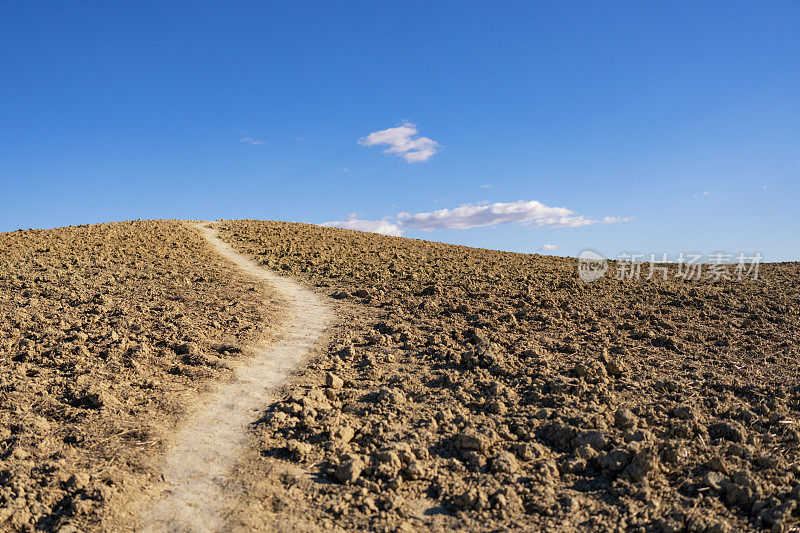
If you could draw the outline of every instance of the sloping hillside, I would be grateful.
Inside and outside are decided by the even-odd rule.
[[[217,224],[223,240],[276,272],[300,280],[329,298],[338,313],[329,346],[286,384],[284,398],[269,405],[252,429],[251,445],[227,480],[233,494],[243,491],[228,513],[228,530],[443,529],[726,531],[753,529],[785,531],[798,526],[800,489],[800,281],[800,263],[762,265],[758,280],[703,281],[663,280],[620,281],[610,274],[590,284],[579,281],[576,260],[492,251],[291,223],[234,220]],[[157,480],[171,433],[200,391],[227,375],[249,341],[281,336],[283,303],[269,287],[237,272],[207,245],[194,228],[177,221],[149,221],[0,234],[0,530],[116,530],[132,502]]]
[[[758,528],[780,531],[797,524],[800,394],[798,367],[800,332],[800,264],[762,265],[758,281],[682,281],[671,275],[667,281],[618,281],[611,275],[588,285],[578,280],[576,260],[490,251],[299,224],[251,221],[222,222],[222,238],[276,271],[303,279],[339,300],[343,319],[329,354],[298,378],[294,390],[270,410],[257,428],[260,450],[243,469],[251,498],[235,514],[243,529],[261,524],[267,514],[275,527],[287,527],[300,517],[306,527],[383,528],[457,527],[483,531],[504,528],[721,531]]]
[[[272,310],[263,304],[273,298],[267,288],[241,276],[206,245],[201,237],[178,221],[130,222],[0,234],[0,530],[54,530],[71,525],[87,530],[114,528],[114,512],[137,494],[139,487],[158,475],[159,456],[184,407],[207,382],[225,375],[229,361],[239,355],[240,344],[264,333],[281,301]]]

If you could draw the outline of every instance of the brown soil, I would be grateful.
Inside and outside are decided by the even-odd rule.
[[[224,531],[231,505],[241,498],[241,492],[234,482],[228,482],[232,468],[249,445],[250,427],[264,407],[278,398],[274,393],[288,381],[292,372],[305,367],[311,354],[326,343],[323,333],[335,318],[326,299],[288,278],[278,276],[235,251],[219,239],[211,225],[204,223],[196,226],[216,251],[244,273],[269,285],[283,301],[280,331],[273,337],[249,344],[243,351],[246,356],[231,366],[234,375],[214,385],[212,391],[197,398],[176,429],[165,458],[160,482],[150,484],[137,502],[131,502],[138,511],[130,509],[137,518],[129,529],[150,532],[176,531],[211,532]]]
[[[764,264],[757,282],[619,281],[610,276],[587,285],[578,280],[576,260],[491,251],[300,224],[240,220],[222,224],[221,238],[280,273],[304,279],[337,300],[343,321],[335,330],[331,348],[298,377],[284,399],[272,405],[254,430],[253,449],[238,466],[248,496],[232,513],[233,529],[313,530],[324,528],[501,530],[505,529],[677,531],[789,530],[798,526],[800,487],[800,386],[798,370],[800,331],[800,264]]]
[[[186,406],[212,381],[229,373],[228,363],[237,357],[243,342],[263,336],[282,304],[263,284],[247,279],[217,255],[193,229],[174,221],[130,222],[0,234],[0,529],[31,531],[38,529],[61,531],[115,529],[117,512],[158,474],[164,446]]]
[[[304,281],[330,297],[340,318],[328,347],[287,385],[283,399],[271,405],[251,431],[251,449],[240,459],[228,486],[246,496],[230,509],[228,530],[402,529],[720,531],[797,529],[800,517],[800,349],[800,263],[764,265],[756,282],[617,281],[612,275],[588,285],[578,280],[576,260],[490,251],[299,224],[240,221],[221,224],[223,239],[275,271]],[[158,480],[172,430],[212,381],[229,375],[244,345],[276,334],[283,301],[261,283],[237,271],[182,222],[126,222],[0,235],[0,530],[117,530],[131,503]]]

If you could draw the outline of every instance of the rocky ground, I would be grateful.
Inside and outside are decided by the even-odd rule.
[[[239,221],[220,223],[222,238],[277,272],[300,279],[330,297],[340,317],[327,348],[287,385],[283,399],[269,406],[252,431],[252,449],[241,460],[230,487],[246,496],[230,510],[231,530],[317,531],[321,529],[430,530],[576,529],[662,531],[793,530],[800,524],[800,373],[800,263],[762,265],[758,281],[615,280],[614,273],[588,285],[578,280],[576,260],[490,251],[291,223]],[[269,290],[232,270],[192,229],[177,221],[120,223],[0,234],[0,530],[114,530],[117,516],[159,474],[159,460],[187,404],[213,380],[224,377],[246,343],[278,330],[281,304]]]
[[[254,429],[254,451],[242,461],[240,475],[249,496],[231,514],[236,529],[268,526],[275,530],[335,528],[501,530],[505,529],[675,531],[796,530],[800,492],[800,350],[800,263],[763,265],[756,281],[615,280],[613,274],[588,285],[578,280],[576,260],[491,251],[300,224],[240,221],[221,223],[221,237],[276,271],[305,280],[336,300],[342,321],[333,333],[331,347],[298,376],[283,400],[272,405]]]
[[[62,532],[113,529],[115,512],[158,472],[158,459],[186,404],[212,380],[224,376],[244,343],[265,333],[281,305],[266,288],[241,276],[210,249],[196,232],[177,221],[130,222],[0,234],[0,530],[29,531],[42,529]]]

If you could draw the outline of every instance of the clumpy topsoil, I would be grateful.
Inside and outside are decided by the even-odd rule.
[[[270,406],[253,430],[253,451],[241,461],[239,476],[248,496],[231,513],[232,529],[316,530],[321,528],[519,530],[733,531],[755,529],[786,531],[798,526],[800,487],[800,386],[798,370],[800,331],[800,263],[762,265],[758,280],[704,281],[662,280],[618,281],[612,266],[608,276],[588,285],[580,281],[574,259],[505,253],[293,223],[238,221],[220,223],[222,239],[275,271],[304,280],[337,301],[341,319],[328,350],[295,379],[283,400]]]
[[[613,263],[608,276],[587,285],[579,280],[576,260],[500,252],[292,223],[237,221],[219,223],[222,239],[278,273],[298,279],[330,298],[339,316],[326,347],[286,384],[284,397],[268,406],[251,428],[251,447],[228,478],[232,494],[243,494],[226,513],[229,530],[538,530],[683,531],[793,530],[800,521],[800,349],[800,263],[762,264],[757,281],[616,280]],[[152,221],[0,233],[0,530],[73,532],[118,529],[132,502],[158,478],[171,433],[199,393],[227,374],[250,342],[280,334],[282,301],[267,287],[239,273],[215,253],[195,230],[178,221]]]
[[[150,221],[0,233],[0,530],[27,531],[42,530],[59,531],[116,530],[118,511],[158,474],[164,446],[187,404],[212,380],[225,376],[244,343],[269,333],[268,328],[281,305],[263,285],[241,276],[215,253],[194,230],[176,221]]]

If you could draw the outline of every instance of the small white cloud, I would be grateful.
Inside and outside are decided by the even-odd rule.
[[[763,189],[767,189],[768,187],[766,184],[762,186]]]
[[[696,199],[698,199],[709,196],[710,192],[711,191],[703,191],[705,192],[695,194],[692,196]]]
[[[341,171],[346,173],[350,171],[350,169],[346,167],[342,169],[343,170]]]
[[[268,144],[264,141],[258,140],[248,136],[240,139],[240,142],[248,144],[255,146],[258,146]]]
[[[418,131],[416,125],[405,120],[401,126],[378,131],[372,133],[358,140],[358,144],[365,146],[388,145],[389,147],[383,153],[394,154],[404,158],[406,162],[410,163],[426,161],[438,152],[440,148],[438,143],[427,137],[416,137]]]
[[[553,251],[557,249],[559,245],[551,244],[545,244],[538,250],[541,251]]]
[[[632,221],[634,219],[633,215],[628,217],[603,217],[600,221],[601,223],[610,224],[624,223]]]
[[[569,216],[546,217],[528,222],[522,223],[526,225],[544,226],[556,228],[569,227],[576,227],[585,226],[597,223],[599,222],[595,220],[589,219],[582,215],[577,216],[567,215]]]
[[[480,186],[482,187],[480,188],[485,189],[489,189],[493,186],[490,184],[484,184]]]
[[[398,225],[388,220],[366,220],[358,219],[357,214],[355,213],[349,215],[342,220],[323,223],[321,226],[328,227],[332,227],[362,231],[382,234],[392,236],[401,236],[404,232]]]

